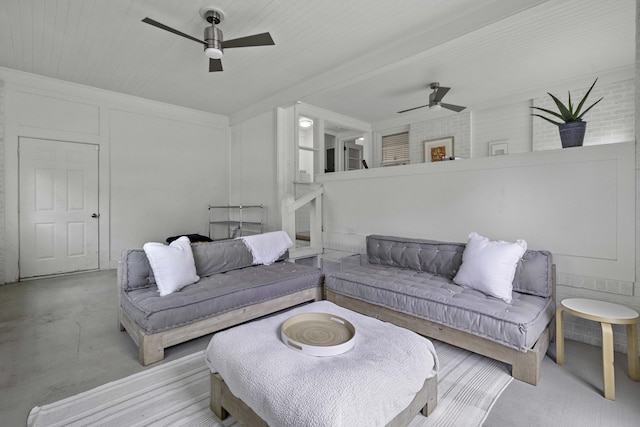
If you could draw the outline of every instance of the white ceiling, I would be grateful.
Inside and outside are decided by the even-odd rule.
[[[635,0],[295,0],[0,0],[0,66],[191,108],[230,116],[232,123],[275,107],[299,100],[369,122],[379,122],[397,117],[397,111],[428,103],[428,83],[435,81],[452,88],[444,102],[478,108],[511,99],[533,91],[546,91],[559,84],[633,69],[635,62]],[[206,24],[198,13],[201,6],[213,5],[225,11],[226,18],[219,26],[227,39],[269,31],[277,45],[226,50],[223,60],[224,72],[210,73],[202,45],[140,22],[145,16],[200,39]],[[423,109],[412,114],[425,114]]]

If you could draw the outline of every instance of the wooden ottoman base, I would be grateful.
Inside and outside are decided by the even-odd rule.
[[[259,416],[245,403],[240,399],[233,395],[221,376],[217,373],[211,373],[210,407],[216,416],[221,420],[225,419],[230,414],[242,425],[247,426],[268,427],[268,424]],[[396,416],[387,425],[387,427],[406,427],[420,411],[425,417],[432,413],[437,404],[437,375],[427,379],[422,388],[416,395],[410,405]]]

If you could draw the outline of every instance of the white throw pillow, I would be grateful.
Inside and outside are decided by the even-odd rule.
[[[160,296],[165,296],[179,290],[188,285],[198,281],[199,277],[196,273],[196,269],[190,242],[185,235],[171,242],[170,246],[162,243],[150,242],[142,245],[153,271]]]
[[[453,280],[456,284],[474,289],[488,295],[496,297],[510,303],[512,299],[513,281],[515,275],[517,264],[527,249],[527,243],[523,240],[518,240],[514,243],[502,241],[492,241],[472,231],[469,235],[468,241],[463,253],[462,264]]]

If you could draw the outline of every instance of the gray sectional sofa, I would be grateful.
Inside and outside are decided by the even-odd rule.
[[[124,250],[118,266],[119,322],[120,329],[127,331],[139,348],[139,357],[142,364],[146,365],[163,359],[165,348],[305,302],[322,299],[322,271],[316,268],[284,261],[286,254],[276,263],[269,265],[252,265],[254,258],[241,240],[227,240],[208,243],[195,243],[191,245],[197,273],[201,280],[165,297],[159,295],[151,267],[143,249]]]
[[[516,267],[511,303],[456,284],[453,279],[461,265],[465,244],[375,235],[367,236],[367,253],[342,258],[340,271],[327,271],[324,277],[320,269],[285,261],[287,254],[273,265],[253,265],[252,255],[241,240],[231,240],[191,244],[199,281],[169,295],[160,297],[149,262],[143,249],[124,250],[118,266],[119,306],[119,327],[127,331],[139,348],[140,362],[146,365],[163,359],[165,348],[281,310],[309,301],[326,299],[351,310],[387,321],[429,337],[458,346],[512,365],[512,376],[533,385],[538,383],[541,363],[550,342],[555,312],[555,268],[550,252],[528,249]]]
[[[510,303],[455,284],[452,280],[461,265],[465,244],[373,235],[367,237],[367,253],[344,258],[341,263],[341,271],[328,272],[325,277],[326,299],[349,309],[399,325],[431,338],[437,339],[504,362],[512,365],[512,376],[533,385],[538,383],[541,363],[549,345],[555,312],[555,267],[550,253],[546,251],[527,250],[518,264],[513,283],[513,299]]]

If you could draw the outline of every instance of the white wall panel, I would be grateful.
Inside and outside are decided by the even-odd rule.
[[[553,253],[560,272],[629,281],[635,280],[635,236],[628,231],[635,228],[634,146],[631,142],[611,145],[483,158],[437,164],[424,164],[332,174],[319,177],[325,188],[324,231],[330,248],[333,239],[341,249],[362,244],[365,235],[374,233],[464,242],[469,232],[476,231],[492,238],[512,241],[519,238],[525,239],[531,248],[549,250]]]
[[[85,245],[81,243],[86,242],[86,222],[71,222],[67,224],[67,256],[82,256],[86,253],[85,249]]]
[[[228,200],[227,179],[228,168],[226,130],[148,115],[119,110],[110,110],[111,189],[111,260],[119,260],[122,249],[139,248],[147,241],[163,241],[170,236],[196,233],[208,235],[208,204],[225,204]]]
[[[55,254],[55,237],[56,231],[54,223],[40,223],[35,225],[35,233],[37,253],[36,256],[37,259],[43,259],[54,258]]]
[[[70,211],[79,210],[83,210],[86,208],[85,197],[85,184],[86,186],[84,170],[72,170],[67,172],[67,209]]]
[[[280,203],[278,199],[276,133],[275,128],[276,122],[275,111],[270,111],[238,124],[232,127],[232,137],[230,163],[230,200],[232,204],[242,204],[249,205],[264,204],[264,219],[266,232],[280,229]]]
[[[532,151],[532,133],[531,100],[519,102],[494,108],[474,111],[471,114],[471,126],[472,130],[471,147],[471,158],[489,156],[489,146],[491,142],[503,141],[508,143],[508,152],[512,154]]]
[[[55,177],[54,179],[55,170],[47,168],[39,168],[34,171],[35,173],[35,210],[40,211],[53,211],[55,204]]]
[[[100,128],[99,105],[71,101],[56,97],[45,96],[22,91],[18,99],[18,125],[20,126],[70,132],[92,135],[99,135]]]

